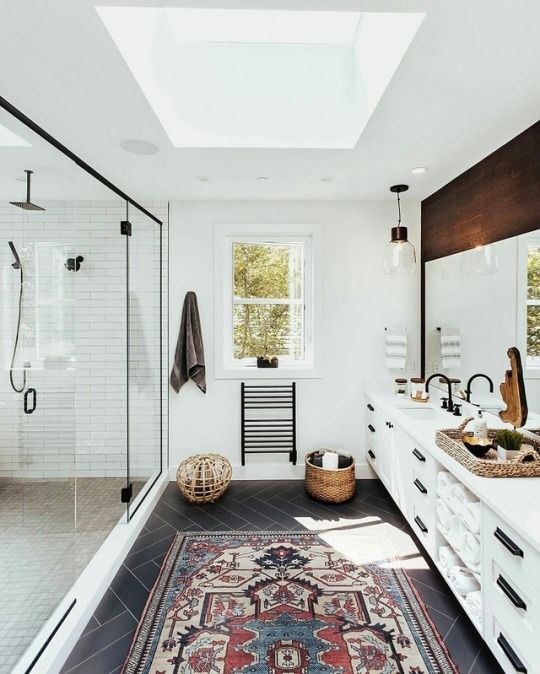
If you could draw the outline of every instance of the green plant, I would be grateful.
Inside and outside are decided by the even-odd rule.
[[[495,435],[497,444],[508,451],[517,451],[520,449],[524,439],[524,436],[520,433],[516,431],[512,431],[506,429],[502,430],[498,430]]]

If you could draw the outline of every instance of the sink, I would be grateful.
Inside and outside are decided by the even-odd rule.
[[[408,407],[406,408],[400,408],[400,411],[411,418],[419,420],[432,420],[440,418],[440,413],[431,407],[418,407],[412,408]]]

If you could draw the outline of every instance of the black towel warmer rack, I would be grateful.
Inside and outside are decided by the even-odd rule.
[[[241,463],[244,467],[247,454],[288,454],[290,462],[295,466],[297,461],[296,436],[296,383],[280,385],[248,385],[242,382],[241,387]],[[271,413],[276,410],[281,410],[277,415]]]

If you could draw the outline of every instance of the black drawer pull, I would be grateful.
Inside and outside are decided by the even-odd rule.
[[[373,425],[369,424],[368,427],[369,430],[373,433],[375,433],[375,427],[374,429]]]
[[[515,606],[526,611],[527,609],[527,605],[504,578],[499,573],[496,583],[512,603]]]
[[[368,411],[369,409],[372,413],[374,411],[374,407],[369,403],[367,405]]]
[[[497,527],[494,533],[494,536],[515,556],[524,557],[524,553],[522,549],[517,545],[498,527]]]
[[[368,450],[368,455],[373,459],[377,458],[376,457],[376,456],[372,450]]]
[[[427,489],[419,479],[415,479],[414,482],[414,484],[419,491],[423,494],[427,494],[428,490]]]
[[[414,518],[414,520],[420,529],[423,533],[427,533],[428,531],[428,529],[418,515]]]
[[[426,461],[426,459],[424,455],[423,455],[415,448],[412,453],[419,461],[424,462]]]
[[[497,642],[507,657],[514,668],[516,672],[527,674],[527,669],[521,661],[515,652],[502,634],[500,633],[497,639]]]

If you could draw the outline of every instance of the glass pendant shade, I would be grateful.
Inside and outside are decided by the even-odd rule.
[[[491,245],[478,246],[473,249],[468,251],[462,256],[461,265],[461,269],[465,274],[472,275],[491,275],[496,273],[498,269],[498,261],[495,248]]]
[[[407,227],[401,226],[401,218],[400,193],[408,190],[408,185],[395,185],[390,188],[392,192],[397,194],[398,218],[397,226],[392,228],[391,233],[391,240],[387,245],[384,252],[383,265],[385,273],[389,275],[410,275],[416,273],[416,252],[414,247],[408,240],[408,234]]]

